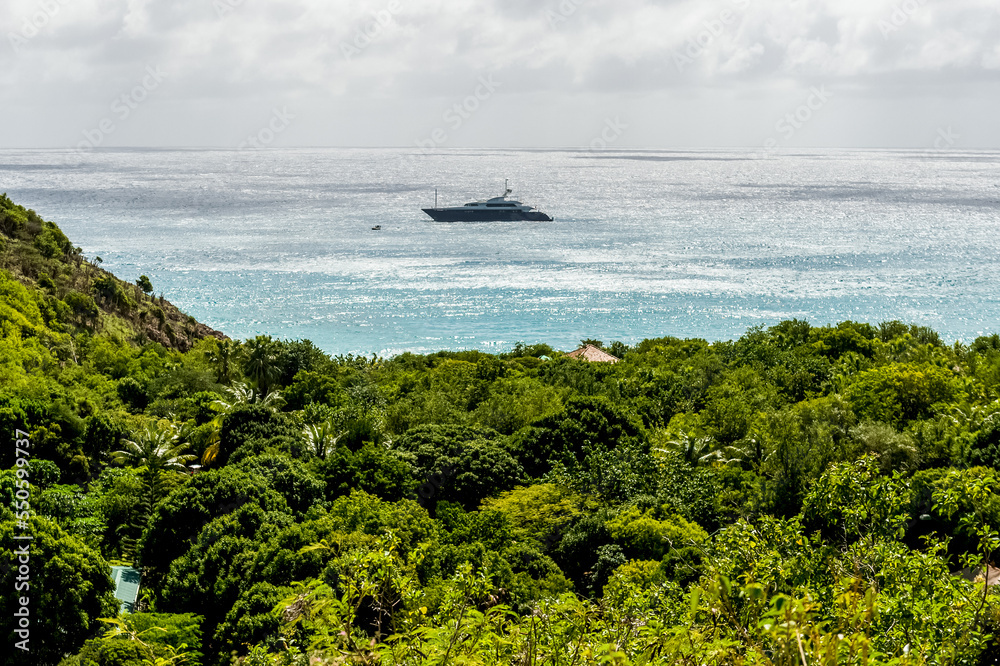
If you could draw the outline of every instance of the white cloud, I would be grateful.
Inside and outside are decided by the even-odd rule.
[[[7,43],[0,54],[0,91],[21,109],[21,127],[39,137],[44,123],[63,125],[75,113],[54,103],[78,110],[77,127],[86,123],[152,63],[169,72],[170,80],[149,104],[195,109],[207,125],[248,105],[256,111],[278,99],[324,109],[353,105],[380,108],[384,122],[407,123],[407,111],[440,106],[442,100],[465,94],[480,73],[492,72],[505,83],[504,96],[530,95],[611,97],[628,94],[653,96],[724,89],[737,96],[828,83],[860,95],[897,95],[909,88],[954,97],[956,85],[964,82],[972,95],[980,82],[992,82],[1000,65],[1000,17],[994,0],[516,0],[365,0],[361,2],[302,0],[8,0],[0,8]],[[190,125],[192,116],[179,113],[175,135],[204,140]],[[332,133],[315,141],[342,140],[342,134]],[[691,63],[677,65],[677,55],[687,53]],[[25,35],[34,20],[36,34]],[[9,143],[12,130],[0,134]]]

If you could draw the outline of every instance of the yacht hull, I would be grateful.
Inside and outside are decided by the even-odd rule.
[[[450,222],[475,222],[506,221],[552,221],[551,217],[544,213],[538,211],[504,210],[500,209],[474,210],[455,208],[428,208],[422,210],[435,221]]]

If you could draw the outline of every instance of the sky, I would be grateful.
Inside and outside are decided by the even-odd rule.
[[[609,149],[736,147],[846,147],[989,149],[1000,143],[1000,0],[293,0],[4,0],[0,5],[0,148],[153,147],[284,148],[302,146],[406,146],[424,149],[475,147],[585,147]]]

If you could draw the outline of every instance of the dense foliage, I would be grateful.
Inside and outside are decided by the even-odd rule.
[[[30,434],[30,463],[18,469],[8,449],[0,482],[5,610],[15,608],[13,540],[17,491],[29,490],[32,511],[32,654],[19,662],[46,665],[241,664],[635,664],[992,663],[1000,654],[1000,601],[981,575],[1000,549],[1000,335],[946,346],[933,331],[896,322],[815,327],[797,320],[752,330],[731,343],[663,338],[601,346],[622,358],[617,364],[590,364],[536,344],[495,356],[473,351],[376,358],[327,356],[307,341],[195,339],[184,352],[140,335],[122,309],[151,307],[149,278],[132,290],[108,285],[51,224],[3,199],[0,286],[0,429]],[[131,563],[143,572],[140,612],[122,614],[111,593],[110,564]],[[42,279],[31,262],[58,262]]]

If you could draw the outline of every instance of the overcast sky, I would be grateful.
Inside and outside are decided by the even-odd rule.
[[[0,21],[5,36],[0,49],[0,147],[143,146],[236,146],[249,141],[265,146],[569,146],[646,147],[799,146],[1000,148],[1000,1],[994,0],[185,0],[1,0]]]

